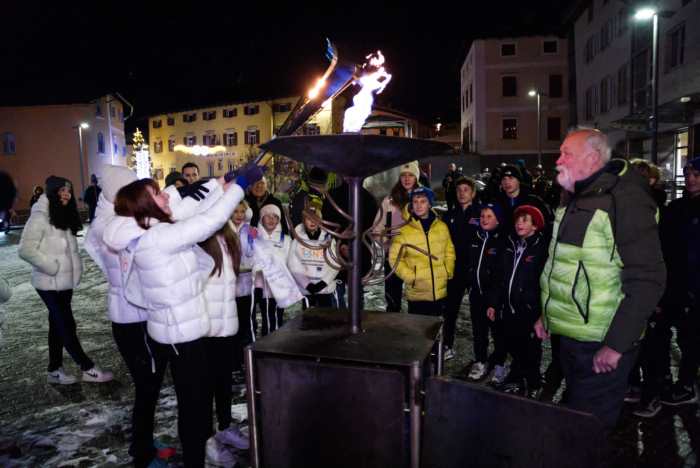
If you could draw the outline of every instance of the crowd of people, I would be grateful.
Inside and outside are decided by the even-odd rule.
[[[695,382],[700,356],[698,349],[700,280],[700,158],[688,160],[684,196],[667,204],[658,169],[644,160],[612,160],[606,136],[593,128],[571,131],[562,144],[555,180],[549,180],[540,166],[532,177],[523,164],[503,164],[485,178],[469,178],[452,164],[443,183],[448,210],[439,209],[434,191],[422,182],[418,161],[406,163],[380,209],[365,209],[362,230],[374,226],[373,237],[383,247],[386,311],[401,312],[405,296],[408,313],[443,316],[443,354],[446,361],[467,350],[455,349],[456,324],[464,297],[468,294],[474,359],[464,370],[465,379],[487,383],[500,391],[536,399],[550,398],[565,379],[562,404],[597,415],[607,432],[614,427],[624,401],[639,403],[634,413],[641,417],[655,417],[663,404],[673,406],[697,402]],[[153,439],[154,415],[165,370],[170,366],[178,402],[178,427],[186,466],[234,462],[236,450],[248,448],[247,436],[231,418],[232,379],[243,372],[243,348],[257,338],[283,326],[285,308],[301,299],[304,307],[344,307],[345,278],[332,256],[324,255],[323,247],[349,258],[347,241],[334,239],[322,223],[324,219],[343,227],[324,198],[328,193],[341,205],[347,201],[347,185],[329,183],[329,175],[315,167],[309,172],[308,185],[293,197],[286,217],[282,202],[269,191],[262,169],[251,164],[217,179],[202,180],[196,163],[187,163],[180,172],[169,173],[163,190],[153,179],[138,179],[132,170],[108,165],[83,198],[94,201],[84,245],[109,282],[107,308],[115,342],[135,387],[131,453],[137,466],[158,466],[172,449]],[[81,347],[70,302],[83,272],[76,236],[83,228],[71,181],[53,175],[34,194],[30,216],[22,234],[18,254],[32,266],[32,284],[49,311],[49,358],[46,381],[55,384],[110,382],[113,373],[97,366]],[[676,328],[682,356],[678,381],[672,383],[669,358],[672,328]],[[542,343],[550,338],[553,360],[542,377]],[[75,377],[63,368],[64,347],[83,373]],[[12,291],[0,280],[0,302]],[[362,205],[374,205],[372,196],[362,191]],[[364,253],[363,273],[370,269],[369,252]]]

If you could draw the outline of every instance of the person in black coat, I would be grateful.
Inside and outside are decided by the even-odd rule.
[[[501,311],[489,310],[489,319],[502,321],[505,346],[512,359],[511,369],[502,388],[506,392],[520,394],[536,398],[541,387],[540,367],[542,350],[540,341],[534,333],[533,325],[541,315],[541,305],[539,279],[547,258],[548,240],[543,233],[545,225],[544,217],[539,209],[531,205],[521,205],[514,213],[516,234],[508,237],[503,257],[504,271],[502,289],[504,296]]]
[[[454,276],[448,282],[448,293],[443,334],[443,344],[445,348],[444,356],[446,360],[455,356],[453,351],[456,323],[462,301],[469,284],[469,257],[470,243],[479,228],[480,218],[480,206],[473,202],[476,194],[475,182],[471,179],[464,177],[460,177],[455,182],[457,202],[456,207],[446,213],[443,218],[449,229],[452,242],[455,248],[456,258]]]
[[[94,219],[97,203],[102,189],[98,184],[98,180],[96,175],[92,173],[91,178],[91,184],[85,191],[83,198],[84,202],[88,205],[88,220],[90,223]]]
[[[545,219],[546,231],[550,232],[553,215],[546,203],[533,192],[531,188],[523,183],[523,177],[519,168],[513,165],[506,165],[501,168],[501,191],[495,200],[503,209],[506,225],[501,227],[506,234],[514,234],[513,215],[516,208],[522,205],[531,205],[537,207],[542,213]]]
[[[271,204],[276,206],[280,209],[280,213],[284,213],[281,201],[268,191],[266,178],[263,178],[249,187],[245,197],[245,199],[251,209],[253,214],[249,225],[257,228],[260,221],[260,209],[267,204]],[[285,235],[289,235],[289,230],[287,224],[285,215],[283,215],[280,220],[282,231]]]

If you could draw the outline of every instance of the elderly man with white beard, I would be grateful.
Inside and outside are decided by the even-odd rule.
[[[569,133],[560,148],[560,156],[557,162],[557,180],[566,192],[556,213],[553,236],[549,249],[549,256],[541,277],[542,316],[535,325],[535,331],[542,340],[552,334],[560,337],[560,359],[566,380],[565,406],[597,415],[607,434],[614,428],[622,406],[629,373],[637,356],[639,343],[647,321],[664,290],[666,276],[657,227],[657,207],[650,194],[648,184],[623,160],[611,159],[607,137],[596,129],[580,128]]]

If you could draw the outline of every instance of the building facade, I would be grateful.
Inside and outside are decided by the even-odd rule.
[[[557,153],[562,136],[569,124],[568,103],[568,85],[567,40],[553,36],[522,37],[474,40],[460,71],[461,93],[460,97],[461,119],[461,139],[464,152],[480,155],[485,166],[499,162],[523,158],[528,165],[536,165],[538,150],[537,119],[537,99],[528,94],[533,90],[540,93],[540,143],[544,163],[551,162]]]
[[[651,158],[651,137],[649,121],[652,113],[652,20],[636,21],[632,7],[619,1],[607,0],[580,1],[572,17],[575,52],[573,57],[576,80],[575,106],[578,123],[598,128],[608,134],[618,156]],[[658,152],[658,162],[664,173],[666,180],[682,184],[682,168],[688,155],[698,151],[700,112],[700,29],[694,26],[700,23],[700,2],[688,0],[663,0],[656,3],[660,12],[659,21]]]
[[[122,102],[114,96],[106,95],[88,102],[61,105],[0,107],[0,134],[2,141],[0,148],[0,170],[8,172],[14,178],[19,193],[15,208],[20,210],[28,208],[34,185],[43,185],[49,174],[65,177],[73,182],[76,196],[80,197],[90,182],[91,173],[101,177],[104,164],[125,165],[127,152],[124,130],[124,107]]]

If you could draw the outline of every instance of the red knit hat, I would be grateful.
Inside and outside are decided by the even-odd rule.
[[[545,224],[544,217],[540,209],[532,205],[522,205],[517,207],[514,213],[514,221],[518,219],[518,217],[525,214],[529,214],[536,229],[540,231],[544,228]]]

